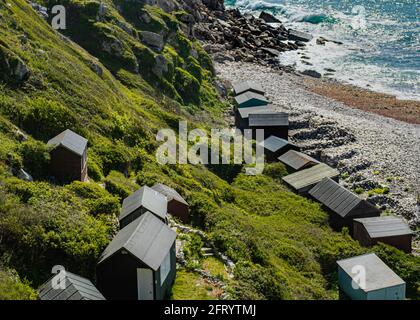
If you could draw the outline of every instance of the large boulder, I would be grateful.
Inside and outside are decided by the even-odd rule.
[[[23,82],[28,79],[30,75],[30,71],[26,64],[15,54],[4,46],[0,45],[0,81],[8,83],[19,83]]]
[[[164,46],[164,41],[163,36],[153,32],[147,31],[141,31],[140,34],[143,43],[150,47],[151,48],[157,51],[162,51]]]
[[[313,36],[311,34],[295,30],[289,29],[288,36],[289,40],[305,42],[308,42],[312,40],[313,38]]]
[[[263,20],[267,23],[280,23],[282,22],[271,14],[263,11],[260,14],[259,18]]]
[[[202,0],[203,4],[207,6],[210,10],[219,11],[225,11],[224,0]]]

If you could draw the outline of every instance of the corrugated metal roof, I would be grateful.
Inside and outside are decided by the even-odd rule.
[[[290,150],[278,158],[278,160],[292,168],[296,170],[298,170],[308,165],[314,165],[319,164],[319,161],[303,153],[294,150]]]
[[[342,260],[336,262],[342,269],[345,272],[352,278],[358,275],[353,272],[353,268],[357,266],[361,266],[365,268],[366,284],[365,288],[360,288],[364,291],[367,292],[394,286],[405,284],[405,282],[396,274],[375,254],[371,253]]]
[[[342,217],[345,217],[349,215],[353,209],[357,207],[362,201],[365,201],[349,190],[345,188],[336,182],[329,178],[325,178],[309,191],[310,195],[328,208]]]
[[[275,109],[273,105],[265,105],[267,106],[262,106],[243,108],[237,108],[238,111],[242,119],[250,118],[249,117],[249,115],[255,113],[263,114],[264,113],[275,113]]]
[[[160,183],[157,183],[151,188],[167,197],[167,201],[177,200],[176,201],[186,204],[187,206],[188,204],[182,196],[174,189],[170,187]]]
[[[298,190],[317,183],[326,177],[330,178],[338,176],[339,172],[335,169],[332,168],[325,164],[322,163],[310,168],[302,170],[282,178],[283,180],[295,189]]]
[[[60,145],[79,155],[80,156],[82,156],[87,146],[88,140],[68,129],[66,130],[55,137],[48,141],[47,145],[56,147]]]
[[[268,150],[272,152],[275,152],[287,146],[288,145],[293,145],[293,144],[286,140],[275,136],[271,136],[265,140],[258,145],[261,145]]]
[[[275,113],[254,113],[249,115],[249,127],[268,126],[288,126],[289,124],[289,117],[287,113],[282,113],[279,112]]]
[[[108,259],[113,255],[123,249],[127,251],[154,270],[158,270],[163,260],[169,251],[176,238],[176,233],[172,230],[164,223],[150,212],[147,212],[124,228],[120,230],[102,254],[99,264],[102,263]]]
[[[249,91],[235,97],[235,100],[238,105],[240,105],[248,101],[252,100],[256,100],[268,103],[268,100],[262,95],[253,92],[249,92]]]
[[[393,216],[382,216],[384,217],[361,218],[353,220],[360,223],[364,226],[368,233],[371,238],[376,238],[397,236],[402,235],[408,235],[413,233],[405,221],[401,218]]]
[[[165,196],[157,191],[151,188],[144,186],[132,194],[123,201],[121,212],[119,219],[120,221],[139,208],[143,207],[147,210],[164,219],[166,218],[167,212],[167,200]]]
[[[237,82],[233,84],[233,89],[236,95],[239,95],[247,91],[251,90],[261,94],[264,94],[264,91],[261,85],[257,83],[250,81],[246,81],[242,82]]]
[[[42,285],[38,291],[40,300],[105,300],[104,296],[100,293],[90,280],[69,272],[67,271],[60,271],[65,273],[64,280],[65,288],[63,289],[59,288],[55,289],[53,288],[52,284],[53,278],[57,275],[55,275]]]

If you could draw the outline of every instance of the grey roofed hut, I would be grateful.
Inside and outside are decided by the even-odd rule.
[[[237,82],[233,84],[233,90],[235,95],[239,95],[248,91],[256,93],[262,95],[265,93],[261,85],[252,81],[245,81],[241,82]]]
[[[83,181],[87,181],[87,148],[88,140],[68,129],[67,129],[47,142],[47,146],[52,147],[51,154],[51,163],[50,168],[51,174],[61,181],[65,182],[77,180]]]
[[[348,227],[352,234],[353,228],[353,218],[370,217],[376,217],[380,215],[381,211],[372,204],[367,201],[362,199],[352,192],[331,179],[329,178],[324,178],[309,191],[309,195],[320,203],[330,211],[330,221],[333,228],[339,230],[343,227]]]
[[[290,150],[299,150],[299,147],[285,139],[280,138],[275,136],[271,136],[265,140],[259,145],[263,144],[264,148],[264,152],[266,156],[267,161],[271,162],[276,161],[277,161],[278,157],[284,153],[285,153]]]
[[[309,168],[320,163],[320,162],[313,158],[305,154],[295,150],[290,150],[284,154],[279,157],[278,160],[282,162],[284,164],[290,169],[297,171],[304,169]]]
[[[171,215],[180,219],[185,223],[189,221],[189,205],[181,195],[174,189],[161,183],[157,183],[151,188],[156,191],[166,196],[168,205],[168,211]]]
[[[348,297],[354,300],[405,300],[406,283],[375,254],[372,253],[337,261],[338,267],[338,277],[340,290]]]
[[[307,195],[310,189],[325,178],[331,178],[338,181],[339,173],[336,169],[332,168],[325,164],[321,163],[310,168],[299,171],[289,175],[282,178],[283,181],[295,190],[298,194],[303,195]]]
[[[268,100],[262,95],[256,93],[250,92],[246,92],[242,94],[235,97],[236,105],[237,103],[238,108],[250,107],[263,106],[268,105]]]
[[[353,236],[355,240],[358,240],[361,245],[369,247],[375,245],[378,241],[395,247],[407,253],[411,253],[412,249],[412,239],[413,233],[403,218],[392,216],[384,216],[382,217],[362,218],[354,219]]]
[[[176,273],[176,262],[175,245],[176,233],[153,214],[148,211],[119,232],[104,251],[97,266],[97,283],[98,287],[107,299],[116,300],[162,300],[167,295],[174,281]]]
[[[120,228],[123,228],[143,214],[148,211],[154,214],[164,222],[167,223],[167,200],[165,196],[157,191],[152,189],[147,186],[144,186],[123,200],[121,212],[119,218],[120,224]]]
[[[255,130],[260,129],[264,129],[264,140],[271,136],[275,136],[283,139],[288,140],[289,116],[287,113],[279,112],[274,113],[253,113],[249,115],[249,128]]]
[[[275,109],[273,105],[268,105],[264,106],[250,107],[245,108],[241,108],[235,107],[235,123],[236,127],[241,129],[241,130],[249,128],[249,122],[248,122],[250,113],[251,114],[258,113],[258,114],[269,113],[276,113]]]
[[[42,300],[105,300],[104,296],[97,289],[90,280],[69,272],[67,271],[59,271],[65,273],[62,275],[55,275],[52,277],[41,286],[38,291],[39,299]],[[55,289],[53,286],[53,280],[56,276],[57,285],[58,285]],[[64,284],[58,280],[64,279]]]

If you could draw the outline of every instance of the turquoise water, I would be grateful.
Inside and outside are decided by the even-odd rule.
[[[317,37],[321,36],[343,42],[342,46],[330,43],[325,46],[317,45],[315,39],[307,46],[305,54],[313,65],[309,66],[303,63],[300,55],[296,52],[290,52],[282,55],[280,59],[283,64],[290,65],[295,65],[298,70],[313,69],[325,74],[327,69],[333,69],[337,71],[333,77],[341,81],[373,89],[377,91],[394,94],[398,97],[420,100],[419,80],[420,72],[420,16],[419,1],[411,0],[398,0],[394,1],[374,0],[359,1],[355,0],[331,0],[327,1],[305,0],[225,0],[227,7],[238,7],[244,12],[258,13],[263,10],[272,12],[288,27],[310,32]]]

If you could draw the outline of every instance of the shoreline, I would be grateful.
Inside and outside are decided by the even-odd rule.
[[[242,81],[251,79],[261,84],[266,92],[266,95],[278,111],[289,113],[290,123],[290,139],[301,146],[304,152],[338,169],[345,178],[341,182],[351,190],[363,188],[361,196],[380,206],[386,212],[402,216],[416,229],[420,224],[417,202],[418,183],[419,179],[418,168],[419,153],[415,146],[420,144],[420,125],[401,121],[358,108],[348,106],[340,101],[321,95],[310,90],[319,80],[293,73],[276,70],[270,67],[252,63],[226,61],[215,65],[220,78],[228,82]],[[389,193],[380,193],[384,188],[389,188]]]
[[[420,125],[420,101],[412,100],[399,99],[394,95],[387,94],[382,92],[372,90],[354,85],[343,83],[336,79],[332,78],[323,78],[319,79],[303,76],[303,83],[308,90],[315,93],[342,103],[349,107],[358,109],[366,112],[373,113],[389,118],[412,124]]]

